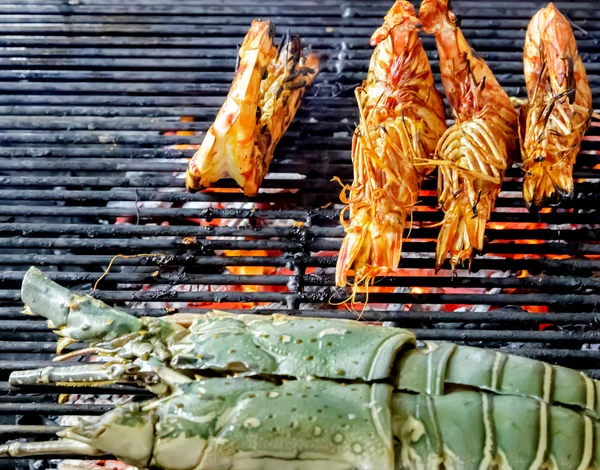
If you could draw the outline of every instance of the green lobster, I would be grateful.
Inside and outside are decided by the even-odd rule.
[[[232,469],[360,470],[425,469],[484,470],[493,468],[519,470],[555,469],[570,470],[600,469],[600,384],[580,372],[494,351],[443,343],[417,347],[413,333],[403,329],[370,325],[355,321],[275,316],[215,314],[198,315],[188,328],[166,318],[137,318],[91,297],[76,295],[48,279],[36,268],[28,270],[21,290],[27,313],[44,316],[61,337],[59,348],[72,341],[89,342],[91,347],[68,353],[57,359],[89,354],[105,357],[106,361],[12,373],[11,385],[137,383],[158,395],[152,400],[120,406],[97,419],[60,432],[61,440],[45,442],[16,442],[0,446],[0,456],[26,456],[63,453],[89,455],[110,454],[137,467],[170,470]]]

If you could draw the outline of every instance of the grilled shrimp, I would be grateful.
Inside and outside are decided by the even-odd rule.
[[[584,135],[590,124],[592,112],[592,97],[583,63],[578,54],[575,37],[567,20],[551,2],[533,17],[528,27],[524,51],[524,70],[529,102],[521,108],[519,127],[524,175],[523,195],[528,208],[535,212],[545,203],[559,203],[562,198],[570,198],[573,193],[572,171]]]
[[[436,155],[439,159],[438,190],[438,200],[444,213],[444,217],[438,238],[436,252],[436,271],[440,269],[448,253],[453,270],[459,262],[472,259],[473,250],[482,250],[485,228],[498,195],[505,172],[516,146],[517,138],[518,115],[506,93],[499,84],[484,60],[474,55],[457,24],[457,18],[448,6],[448,0],[423,0],[419,15],[425,31],[435,35],[439,55],[441,76],[446,94],[452,108],[456,123],[446,131],[437,146]]]
[[[306,87],[310,84],[316,73],[318,65],[318,57],[312,53],[303,58],[300,38],[287,34],[277,50],[273,44],[274,28],[269,21],[254,20],[240,48],[236,74],[229,93],[213,124],[208,131],[199,149],[189,163],[186,176],[186,187],[192,192],[205,188],[227,175],[233,178],[243,189],[246,196],[256,195],[270,164],[276,146],[290,124],[299,106]]]
[[[354,135],[352,151],[354,183],[342,191],[341,199],[350,209],[350,223],[345,224],[343,210],[341,218],[347,232],[339,254],[336,272],[336,285],[345,286],[351,269],[355,274],[354,287],[364,283],[367,287],[376,275],[388,273],[398,267],[401,255],[404,225],[415,204],[423,177],[433,169],[426,164],[431,160],[437,142],[446,129],[443,101],[435,89],[430,64],[417,34],[418,22],[414,8],[408,1],[397,0],[386,16],[383,25],[371,36],[371,45],[376,46],[372,56],[366,81],[355,91],[360,113],[360,123]]]

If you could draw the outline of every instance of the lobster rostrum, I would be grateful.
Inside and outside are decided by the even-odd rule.
[[[407,330],[369,325],[355,321],[275,316],[214,314],[197,316],[188,327],[165,318],[136,318],[92,298],[74,294],[46,278],[37,268],[29,269],[21,290],[27,313],[44,316],[62,337],[59,348],[72,341],[88,341],[91,347],[58,357],[62,359],[85,353],[104,356],[106,362],[14,372],[9,379],[13,386],[55,383],[67,385],[125,382],[142,384],[157,394],[156,399],[123,405],[92,421],[61,431],[59,441],[10,443],[0,446],[1,456],[25,456],[62,453],[91,455],[111,454],[137,467],[169,470],[210,469],[382,470],[401,469],[510,469],[515,470],[600,468],[600,388],[598,382],[577,371],[495,351],[442,343],[417,346],[414,335]]]

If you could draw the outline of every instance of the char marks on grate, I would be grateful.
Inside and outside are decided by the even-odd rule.
[[[335,256],[344,235],[338,221],[340,188],[331,178],[351,181],[350,144],[358,117],[353,89],[365,78],[371,51],[369,40],[392,1],[296,0],[224,0],[217,5],[209,0],[116,0],[0,0],[0,424],[0,440],[26,436],[47,437],[57,431],[47,416],[100,414],[113,405],[93,403],[56,404],[56,395],[67,390],[54,387],[39,390],[42,395],[26,395],[10,390],[6,381],[10,371],[42,367],[51,359],[57,340],[40,319],[20,316],[19,286],[28,266],[40,266],[51,278],[76,291],[88,293],[115,255],[155,254],[143,257],[118,259],[93,295],[133,313],[157,316],[173,311],[200,313],[212,308],[258,307],[261,311],[356,319],[355,313],[337,305],[349,294],[334,287]],[[600,335],[595,324],[600,320],[600,210],[600,126],[595,123],[586,136],[574,173],[575,199],[534,216],[526,211],[521,195],[521,170],[510,168],[487,231],[486,252],[474,259],[471,275],[462,269],[454,279],[448,270],[433,277],[435,241],[441,214],[436,207],[435,180],[425,182],[398,276],[381,279],[371,294],[363,319],[391,321],[414,330],[421,340],[448,340],[501,349],[582,369],[599,378]],[[220,180],[210,192],[188,194],[184,182],[185,168],[228,92],[236,60],[236,48],[254,17],[271,18],[282,33],[288,28],[326,58],[294,121],[278,148],[262,191],[255,199],[245,198],[231,179]],[[511,96],[525,96],[522,69],[522,51],[525,29],[532,15],[547,1],[453,1],[469,43],[482,55]],[[573,23],[597,108],[600,94],[600,13],[595,2],[555,2]],[[439,86],[437,55],[432,37],[423,39]],[[129,387],[110,386],[93,390],[100,395],[141,393]],[[17,468],[18,462],[2,461],[0,468]]]

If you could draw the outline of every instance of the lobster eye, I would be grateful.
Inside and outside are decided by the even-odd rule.
[[[537,162],[541,162],[545,161],[545,157],[542,155],[537,155],[539,156],[535,157],[534,161]]]

